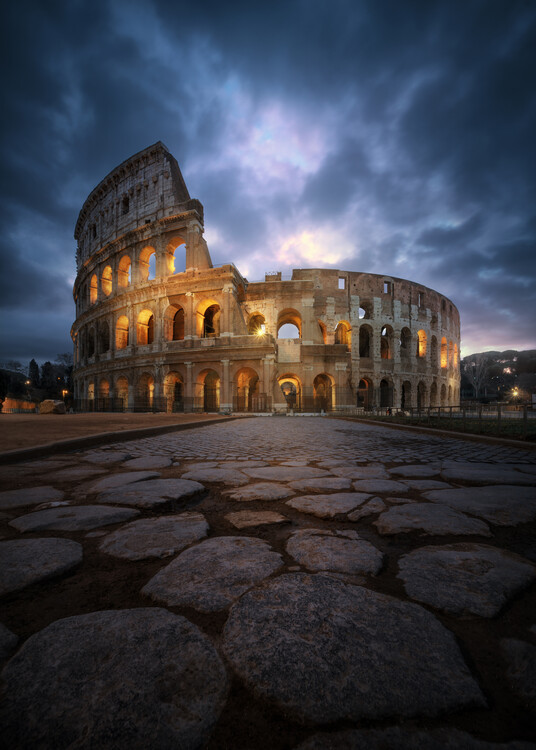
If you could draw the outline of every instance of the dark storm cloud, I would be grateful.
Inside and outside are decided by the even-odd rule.
[[[525,309],[534,302],[536,118],[536,9],[531,1],[464,0],[439,3],[414,1],[293,0],[268,3],[199,1],[194,5],[166,0],[35,1],[4,9],[6,40],[2,50],[5,86],[2,151],[3,174],[1,200],[4,317],[12,335],[2,356],[24,358],[19,349],[37,337],[53,349],[44,359],[63,349],[74,314],[71,291],[75,245],[71,237],[78,212],[90,191],[120,162],[160,138],[177,157],[191,193],[203,202],[210,248],[215,262],[231,261],[256,279],[276,261],[284,266],[327,265],[408,277],[444,292],[458,304],[470,349],[478,348],[494,317],[495,348],[535,345]],[[50,310],[43,333],[38,312],[32,325],[20,310]]]

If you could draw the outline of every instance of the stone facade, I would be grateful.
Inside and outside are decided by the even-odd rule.
[[[93,190],[83,206],[76,225],[77,275],[74,290],[77,317],[73,326],[75,398],[82,408],[249,411],[323,411],[384,407],[399,408],[458,405],[460,316],[452,302],[436,291],[409,281],[389,276],[331,269],[294,269],[291,280],[283,280],[280,273],[267,274],[263,282],[248,282],[233,264],[213,267],[204,235],[202,203],[190,197],[177,162],[160,141],[119,165]],[[277,338],[285,335],[291,329],[296,338]]]

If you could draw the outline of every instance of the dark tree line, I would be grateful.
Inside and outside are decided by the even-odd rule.
[[[5,361],[0,367],[0,400],[8,396],[15,398],[24,398],[35,401],[40,401],[47,398],[61,399],[69,395],[72,391],[72,354],[58,354],[54,363],[46,361],[40,367],[35,359],[31,360],[26,370],[19,361]]]

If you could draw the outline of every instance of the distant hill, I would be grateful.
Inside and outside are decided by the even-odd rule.
[[[461,361],[461,369],[462,381],[461,386],[462,398],[492,399],[507,400],[517,399],[523,401],[529,401],[531,394],[536,392],[536,349],[519,351],[513,350],[479,352],[463,357]]]

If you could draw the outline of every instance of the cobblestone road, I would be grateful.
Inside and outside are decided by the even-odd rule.
[[[536,452],[511,447],[439,437],[326,418],[259,418],[239,420],[0,468],[0,592],[1,598],[0,652],[3,692],[0,719],[9,748],[223,748],[263,750],[345,748],[536,748]]]

